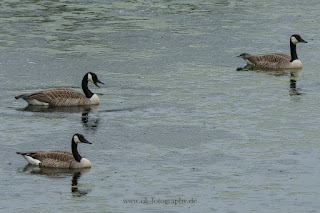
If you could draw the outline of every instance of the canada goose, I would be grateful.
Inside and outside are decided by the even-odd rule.
[[[99,97],[88,89],[88,81],[92,82],[99,88],[98,83],[105,84],[99,81],[95,73],[89,72],[84,75],[82,82],[82,88],[85,95],[84,95],[79,92],[72,89],[67,89],[63,88],[40,91],[21,95],[14,97],[17,99],[22,98],[27,101],[29,105],[39,105],[62,106],[71,106],[90,105],[94,105],[99,104]]]
[[[302,39],[300,35],[295,34],[290,37],[290,46],[291,56],[279,53],[262,54],[256,55],[251,55],[247,53],[243,53],[236,57],[240,57],[242,58],[250,65],[256,66],[261,68],[278,69],[285,68],[283,69],[290,68],[302,68],[302,64],[300,60],[298,58],[296,50],[296,44],[300,42],[304,43],[308,43],[306,41]]]
[[[22,153],[24,152],[16,152],[16,153],[21,155],[26,159],[28,163],[32,165],[36,165],[40,167],[57,168],[66,168],[70,169],[83,168],[89,168],[91,167],[91,163],[88,159],[84,158],[78,153],[77,149],[77,145],[80,143],[85,143],[92,144],[91,142],[87,141],[83,135],[79,134],[74,134],[76,135],[73,135],[71,144],[72,152],[60,151],[46,151],[28,152]]]

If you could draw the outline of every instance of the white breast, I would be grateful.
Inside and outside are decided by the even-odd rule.
[[[99,104],[100,101],[98,96],[95,94],[90,98],[90,103],[93,104]]]
[[[291,62],[290,63],[289,67],[287,68],[302,68],[302,64],[300,60],[297,59]]]
[[[88,159],[84,158],[82,158],[80,162],[81,167],[84,168],[90,168],[91,167],[91,163]]]

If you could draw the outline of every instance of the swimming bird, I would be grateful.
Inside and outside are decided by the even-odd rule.
[[[72,89],[60,88],[41,91],[25,94],[20,95],[15,97],[17,99],[22,98],[27,101],[29,105],[40,105],[61,106],[73,106],[90,105],[94,105],[99,104],[100,101],[98,96],[89,90],[88,85],[89,81],[95,84],[99,88],[98,83],[105,84],[98,79],[96,74],[92,72],[89,72],[84,75],[82,82],[82,88],[85,95],[79,92]]]
[[[77,146],[80,143],[85,143],[92,144],[91,142],[87,141],[83,135],[77,133],[73,135],[71,145],[72,152],[62,151],[47,151],[25,152],[15,152],[21,155],[26,159],[28,163],[32,165],[36,165],[40,167],[55,168],[64,168],[68,169],[85,168],[91,168],[91,163],[88,159],[84,158],[78,153]]]
[[[295,34],[290,37],[290,46],[291,56],[285,54],[279,53],[261,54],[255,55],[251,55],[247,53],[243,53],[237,57],[243,58],[247,63],[249,65],[251,65],[262,68],[274,69],[278,69],[285,68],[283,69],[292,68],[302,68],[302,64],[300,60],[298,58],[296,50],[296,44],[300,42],[303,43],[308,43],[299,35]]]

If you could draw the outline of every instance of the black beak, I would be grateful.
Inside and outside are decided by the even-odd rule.
[[[99,80],[98,80],[95,82],[94,83],[99,89],[100,87],[98,84],[98,83],[103,84],[105,84]]]
[[[85,139],[84,138],[81,142],[83,143],[92,144],[92,143],[88,141]]]
[[[308,43],[308,42],[302,39],[300,42],[303,43]]]

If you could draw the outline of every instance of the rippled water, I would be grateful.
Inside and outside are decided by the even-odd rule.
[[[73,212],[77,211],[94,212],[317,212],[320,207],[319,156],[320,147],[319,132],[320,91],[318,54],[319,46],[319,5],[317,1],[270,1],[262,2],[249,0],[181,1],[142,1],[4,0],[0,2],[0,89],[1,143],[0,160],[0,212]],[[65,87],[79,90],[82,77],[88,71],[95,72],[105,85],[99,88],[88,86],[99,95],[101,103],[98,108],[50,108],[28,107],[24,101],[14,99],[15,95],[38,90]],[[45,170],[28,166],[21,156],[16,155],[15,151],[60,150],[70,150],[71,136],[78,131],[94,144],[79,146],[79,152],[93,163],[93,167],[87,171],[73,171]],[[245,62],[235,57],[244,52],[254,53],[277,52],[289,53],[289,36],[295,33],[300,34],[309,44],[297,44],[298,55],[304,66],[302,70],[291,73],[285,70],[273,72],[242,70]]]

